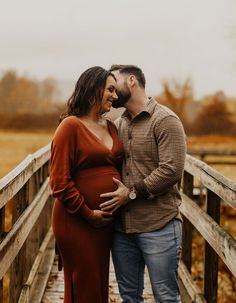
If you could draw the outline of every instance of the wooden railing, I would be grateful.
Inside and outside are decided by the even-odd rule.
[[[198,157],[201,161],[208,163],[210,165],[218,165],[216,164],[225,165],[236,165],[236,150],[234,149],[207,149],[192,148],[188,149],[188,154]]]
[[[220,213],[221,201],[223,201],[231,208],[236,209],[236,183],[228,179],[201,161],[196,159],[189,155],[187,155],[183,180],[183,191],[182,196],[183,200],[180,209],[184,217],[183,232],[183,240],[182,259],[179,270],[180,276],[193,302],[206,302],[210,303],[217,302],[218,272],[218,258],[220,257],[235,277],[236,275],[236,240],[219,225],[220,219]],[[191,276],[192,254],[192,235],[193,228],[196,228],[205,240],[204,263],[204,286],[202,291],[194,284]],[[206,190],[205,203],[205,212],[193,199],[193,192],[195,179],[201,182],[201,186],[204,186]]]
[[[52,204],[50,193],[48,174],[49,169],[50,145],[27,157],[24,161],[5,177],[0,180],[0,234],[1,238],[0,247],[0,303],[4,302],[3,297],[3,286],[9,290],[9,303],[37,303],[41,300],[54,255],[54,243],[50,223]],[[222,259],[234,276],[236,276],[236,241],[219,225],[221,200],[236,210],[236,184],[220,174],[201,161],[187,155],[182,186],[182,192],[183,202],[180,209],[184,219],[183,230],[183,236],[182,259],[180,263],[179,272],[180,279],[191,301],[196,302],[206,302],[210,303],[217,302],[217,291],[218,257]],[[197,287],[191,275],[192,255],[192,235],[193,227],[197,229],[205,240],[205,253],[204,286],[202,290]],[[192,197],[196,178],[206,189],[206,210],[205,212]],[[6,218],[5,213],[6,205],[12,202],[12,228],[6,232],[5,223]]]
[[[46,281],[44,282],[40,281],[40,275],[41,271],[45,271],[45,263],[50,263],[50,267],[54,256],[52,252],[54,244],[50,224],[51,218],[52,200],[50,196],[48,169],[50,154],[50,146],[48,145],[32,155],[30,155],[5,177],[0,180],[0,235],[1,239],[0,248],[0,302],[8,302],[13,303],[17,302],[24,303],[28,302],[33,303],[35,294],[40,297],[39,293],[44,291]],[[11,227],[7,232],[5,222],[11,214],[12,218]],[[6,210],[11,204],[11,212],[6,215]]]

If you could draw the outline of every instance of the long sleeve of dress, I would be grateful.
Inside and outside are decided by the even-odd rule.
[[[65,206],[67,211],[72,214],[79,213],[86,219],[92,215],[92,211],[86,204],[83,197],[79,191],[75,186],[73,179],[73,171],[75,168],[75,157],[78,156],[76,151],[78,136],[75,126],[70,119],[66,119],[61,122],[56,131],[51,147],[51,155],[50,178],[50,183],[52,191],[53,197],[55,197]]]

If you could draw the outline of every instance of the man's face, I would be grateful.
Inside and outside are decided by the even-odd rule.
[[[130,98],[131,96],[131,92],[128,86],[127,81],[127,75],[122,74],[118,71],[114,71],[111,73],[113,73],[117,80],[117,93],[118,99],[113,101],[112,106],[114,108],[119,108],[125,106],[125,105]]]

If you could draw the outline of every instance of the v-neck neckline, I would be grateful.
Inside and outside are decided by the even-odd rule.
[[[106,120],[107,122],[107,128],[110,136],[112,140],[112,145],[110,149],[91,129],[90,131],[90,128],[86,126],[84,122],[79,118],[77,117],[79,121],[88,132],[102,145],[110,152],[112,152],[112,151],[114,147],[114,140],[112,135],[110,126],[109,121],[110,120]]]

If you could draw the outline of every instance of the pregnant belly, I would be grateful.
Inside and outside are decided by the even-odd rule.
[[[94,209],[100,209],[98,205],[107,200],[107,199],[100,197],[100,194],[114,191],[118,188],[115,182],[114,184],[113,177],[114,177],[120,180],[120,176],[117,170],[113,169],[105,170],[107,169],[101,170],[95,170],[93,171],[86,171],[77,175],[76,182],[77,187],[82,195],[83,195],[85,199],[85,203],[87,204],[89,208]]]

